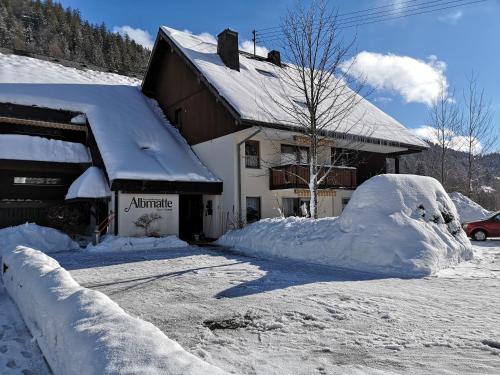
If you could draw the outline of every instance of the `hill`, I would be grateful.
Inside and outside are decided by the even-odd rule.
[[[477,157],[477,167],[474,178],[473,185],[473,194],[471,198],[482,206],[491,211],[500,210],[500,153],[492,153]],[[420,153],[404,156],[401,160],[401,173],[407,173],[430,176],[439,180],[439,148],[435,145],[431,144],[429,149]],[[444,186],[447,192],[457,191],[465,195],[467,192],[466,174],[467,170],[467,154],[459,151],[450,150],[447,162],[448,168]]]
[[[0,5],[0,47],[18,54],[32,54],[48,56],[55,59],[68,60],[78,63],[92,65],[101,69],[131,76],[142,76],[147,66],[150,51],[128,38],[109,31],[104,24],[94,25],[83,19],[77,9],[64,8],[59,4],[49,0],[45,1],[19,0],[1,0]]]

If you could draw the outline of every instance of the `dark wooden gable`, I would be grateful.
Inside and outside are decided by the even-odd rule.
[[[152,55],[149,67],[142,86],[143,91],[147,96],[155,98],[171,123],[178,128],[188,143],[192,145],[207,141],[248,128],[240,124],[239,116],[233,108],[215,93],[213,88],[196,68],[170,40],[160,30]]]

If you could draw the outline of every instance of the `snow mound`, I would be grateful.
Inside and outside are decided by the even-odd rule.
[[[449,195],[455,206],[459,215],[461,223],[485,219],[493,214],[469,198],[458,192],[453,192],[449,194]]]
[[[187,374],[225,374],[222,370],[205,362],[184,350],[178,343],[170,339],[152,324],[129,315],[107,296],[100,292],[81,287],[57,261],[39,251],[24,247],[18,247],[15,251],[8,254],[3,258],[3,278],[6,289],[17,305],[27,325],[49,364],[54,374],[75,375],[97,375],[146,374],[150,375]]]
[[[181,240],[174,235],[163,237],[130,237],[107,235],[103,241],[96,245],[88,245],[87,250],[91,252],[105,252],[130,251],[164,249],[185,247],[190,246],[186,242]]]
[[[74,241],[67,235],[55,229],[47,227],[40,226],[33,223],[26,223],[18,226],[0,229],[0,256],[4,256],[8,252],[14,251],[17,246],[24,246],[36,248],[46,253],[50,253],[67,250],[78,249],[79,247],[78,243]]]
[[[403,277],[417,277],[434,274],[439,270],[473,257],[472,245],[461,228],[455,207],[439,182],[429,177],[406,175],[381,175],[372,178],[358,187],[340,218],[328,218],[316,220],[292,217],[284,219],[265,219],[241,229],[229,232],[218,240],[218,244],[232,247],[245,253],[267,257],[282,257],[314,263]]]

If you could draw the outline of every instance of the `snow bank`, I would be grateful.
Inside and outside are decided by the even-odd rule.
[[[462,194],[458,192],[453,192],[449,194],[449,195],[455,206],[459,215],[461,223],[484,219],[491,216],[492,212],[488,211],[478,204]]]
[[[0,134],[0,159],[23,160],[45,161],[75,163],[90,163],[91,159],[87,148],[83,144],[58,140],[44,138],[36,136],[21,135],[15,134]]]
[[[308,262],[397,276],[414,277],[433,274],[439,270],[464,260],[472,259],[472,247],[466,235],[461,228],[455,207],[441,185],[434,179],[429,177],[406,175],[381,175],[372,178],[358,187],[346,208],[340,217],[315,220],[294,217],[283,219],[265,219],[241,229],[229,232],[218,240],[218,244],[233,247],[243,252],[266,257],[285,257]]]
[[[65,234],[55,229],[41,226],[31,223],[26,223],[18,226],[0,229],[0,256],[4,255],[8,252],[14,251],[17,246],[24,246],[36,248],[46,253],[50,253],[67,250],[78,249],[79,245],[68,236]]]
[[[20,246],[17,250],[4,256],[3,263],[8,267],[3,274],[5,287],[18,306],[29,329],[36,340],[55,375],[78,375],[163,374],[223,374],[223,371],[186,352],[180,345],[166,336],[154,325],[129,315],[107,296],[100,292],[81,287],[57,261],[41,252]]]
[[[163,237],[127,237],[107,235],[102,242],[95,246],[89,245],[86,249],[91,252],[104,252],[127,251],[149,250],[160,249],[176,248],[190,246],[186,242],[179,239],[174,235]]]
[[[74,181],[69,188],[65,198],[67,200],[81,198],[108,198],[112,195],[107,181],[102,170],[94,166],[88,168],[85,172]]]

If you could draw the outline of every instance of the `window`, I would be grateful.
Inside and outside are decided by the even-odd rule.
[[[350,198],[342,198],[342,211],[344,211],[345,207],[346,207],[350,200]]]
[[[61,178],[39,177],[14,177],[14,184],[33,185],[60,185],[62,181],[62,179]]]
[[[179,108],[175,110],[174,117],[174,124],[177,129],[181,130],[182,128],[182,108]]]
[[[260,152],[259,141],[254,141],[250,140],[245,142],[245,166],[248,168],[260,168]]]
[[[278,77],[272,72],[261,69],[256,68],[256,71],[262,75],[269,77],[276,78]]]
[[[247,197],[246,200],[246,222],[248,223],[252,223],[257,221],[260,220],[261,216],[261,201],[260,197]]]
[[[285,217],[294,216],[307,217],[309,212],[309,199],[293,198],[282,198],[282,210]]]
[[[332,148],[331,151],[331,163],[332,165],[343,166],[352,166],[354,161],[353,152],[354,151],[342,148]]]
[[[281,165],[294,164],[305,164],[309,163],[309,158],[310,156],[309,151],[309,147],[289,145],[281,144]]]
[[[307,109],[307,103],[301,100],[294,100],[296,99],[293,100],[295,104],[299,105],[301,108],[306,109]]]

